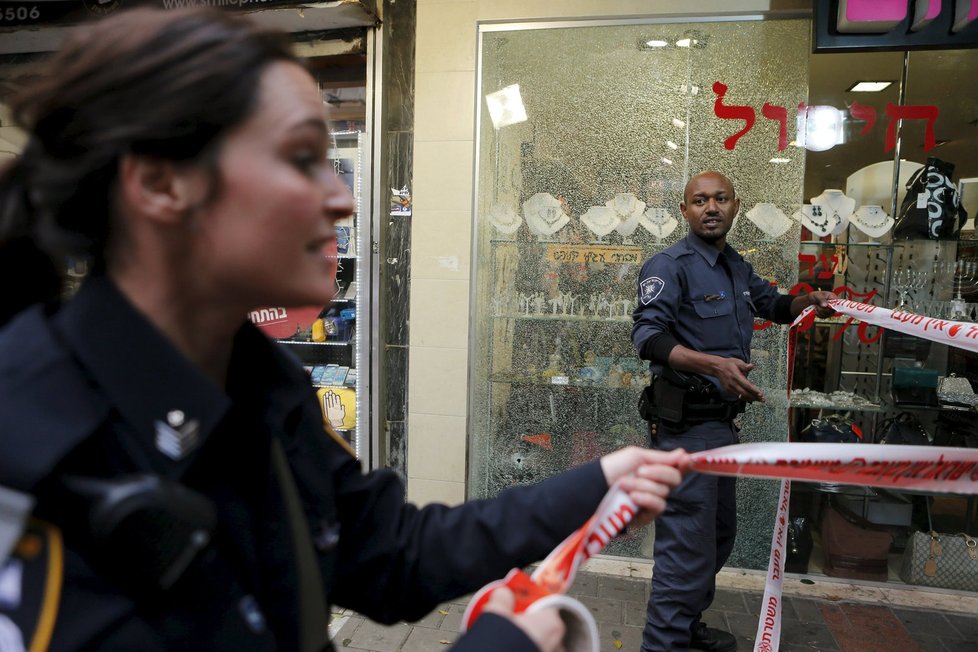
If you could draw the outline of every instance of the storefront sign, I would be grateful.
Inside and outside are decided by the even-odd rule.
[[[30,0],[4,0],[0,5],[0,30],[7,28],[20,28],[30,26],[75,24],[101,17],[121,9],[137,7],[148,7],[168,10],[189,7],[204,6],[235,10],[254,10],[303,5],[295,0]]]
[[[876,51],[930,49],[954,49],[978,47],[978,0],[815,0],[813,53],[870,50]]]
[[[640,264],[645,258],[641,247],[633,245],[593,245],[571,244],[547,244],[547,260],[554,262],[589,263],[610,263],[614,264],[631,263]]]
[[[814,151],[824,151],[841,142],[842,127],[845,117],[844,112],[834,107],[826,106],[808,106],[803,102],[798,104],[796,116],[798,145]],[[887,120],[884,148],[884,153],[892,151],[896,145],[896,123],[901,120],[919,120],[925,122],[924,151],[928,151],[936,147],[935,126],[941,110],[935,105],[897,105],[888,102],[884,110]],[[754,127],[756,120],[756,109],[748,105],[727,104],[724,100],[729,87],[718,80],[712,85],[715,94],[714,115],[721,120],[744,120],[744,127],[724,140],[724,149],[733,150],[740,139]],[[778,151],[785,150],[788,145],[787,127],[788,121],[788,109],[765,102],[761,109],[762,117],[779,122]],[[875,125],[878,118],[876,108],[855,102],[847,109],[851,118],[866,123],[858,135],[865,136]],[[828,141],[824,139],[826,126],[828,127]]]

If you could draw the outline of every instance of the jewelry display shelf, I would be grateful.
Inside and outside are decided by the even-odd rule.
[[[490,383],[523,386],[535,386],[572,389],[583,388],[589,389],[624,390],[637,393],[647,385],[647,379],[643,379],[640,384],[620,385],[611,385],[600,381],[594,382],[586,379],[574,378],[567,376],[554,376],[550,378],[530,377],[524,374],[519,375],[510,373],[498,373],[490,376]]]
[[[609,317],[555,314],[498,314],[491,317],[494,319],[513,319],[522,320],[583,322],[594,323],[610,323],[631,324],[632,320],[631,316],[619,316]]]
[[[320,342],[300,340],[276,340],[279,342],[284,344],[306,346],[347,346],[356,343],[356,338],[352,338],[348,340],[338,341],[328,341]]]

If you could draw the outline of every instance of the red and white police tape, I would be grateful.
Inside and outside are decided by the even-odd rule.
[[[778,652],[780,641],[783,578],[791,480],[978,495],[978,449],[919,446],[764,442],[729,446],[692,454],[694,471],[717,475],[781,479],[775,527],[754,651],[759,652]],[[503,579],[488,584],[473,596],[463,616],[463,631],[479,617],[493,590],[507,585],[516,595],[515,613],[556,605],[568,627],[564,643],[568,652],[596,652],[600,649],[597,628],[592,614],[579,602],[565,595],[580,565],[603,548],[630,522],[638,509],[617,484],[610,489],[593,517],[564,541],[544,560],[531,577],[515,568]],[[967,350],[978,351],[978,324],[938,319],[841,299],[828,302],[836,312],[888,329],[895,330]],[[793,330],[814,320],[814,306],[803,311],[791,326]]]

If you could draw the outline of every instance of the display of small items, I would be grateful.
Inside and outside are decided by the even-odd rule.
[[[306,369],[310,376],[311,381],[314,386],[325,387],[339,387],[344,386],[351,387],[355,387],[357,380],[357,369],[346,366],[334,364],[307,366]]]
[[[355,327],[356,311],[352,308],[331,308],[326,315],[315,320],[311,326],[310,340],[316,342],[323,342],[330,340],[349,341],[353,336]]]

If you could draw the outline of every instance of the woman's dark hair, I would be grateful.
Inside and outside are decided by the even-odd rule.
[[[246,119],[255,108],[260,77],[269,62],[296,60],[286,35],[262,28],[243,17],[212,9],[166,10],[139,9],[123,12],[77,30],[10,104],[15,122],[31,136],[21,154],[0,173],[0,272],[4,289],[0,294],[0,324],[31,303],[58,299],[63,255],[85,255],[96,270],[102,268],[113,220],[113,191],[121,156],[131,153],[182,163],[201,163],[213,168],[223,134]],[[15,277],[23,281],[8,288]]]

